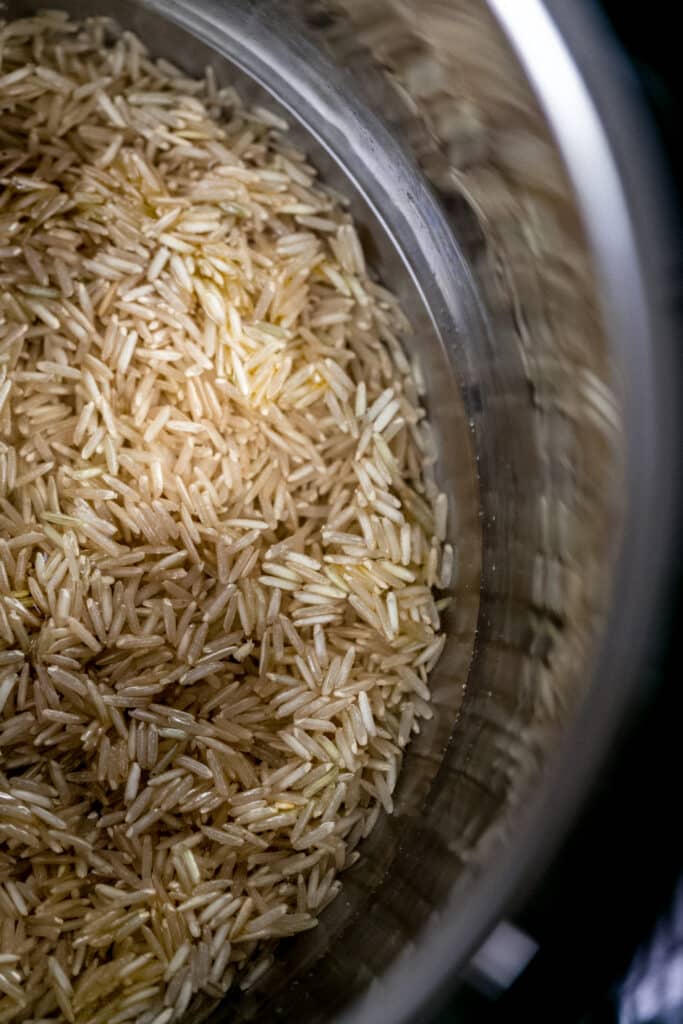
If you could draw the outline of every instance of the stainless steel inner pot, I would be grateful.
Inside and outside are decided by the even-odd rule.
[[[228,995],[215,1020],[408,1021],[456,974],[513,898],[518,898],[560,840],[637,691],[664,586],[672,534],[675,425],[669,325],[659,285],[661,248],[652,196],[657,190],[656,168],[645,166],[649,137],[624,71],[598,26],[578,4],[563,6],[528,0],[216,0],[58,0],[75,17],[106,13],[139,35],[152,51],[199,75],[209,63],[220,81],[235,82],[245,98],[283,112],[326,180],[348,196],[379,278],[399,295],[413,328],[404,345],[419,365],[437,438],[441,484],[450,497],[450,538],[456,547],[457,568],[446,650],[432,680],[434,714],[406,756],[394,816],[382,818],[318,929],[281,946],[277,962],[254,990]],[[6,17],[21,16],[46,4],[9,0]]]

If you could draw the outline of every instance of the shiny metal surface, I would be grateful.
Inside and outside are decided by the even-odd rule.
[[[435,714],[407,754],[394,816],[382,819],[317,930],[281,947],[281,957],[255,990],[228,998],[215,1020],[400,1021],[412,1019],[467,959],[512,898],[521,893],[567,826],[636,691],[661,595],[672,528],[675,431],[669,341],[651,266],[657,240],[646,203],[650,171],[629,158],[629,124],[642,142],[644,125],[610,69],[611,51],[590,19],[579,27],[577,55],[589,37],[592,61],[604,69],[588,88],[567,40],[576,27],[536,0],[422,0],[123,0],[72,0],[58,4],[77,15],[108,13],[140,35],[153,52],[197,73],[210,62],[221,80],[236,80],[244,95],[284,111],[327,180],[349,195],[380,278],[400,296],[414,329],[404,344],[421,366],[438,445],[441,481],[451,498],[451,533],[459,554],[448,646],[433,680]],[[9,15],[39,8],[41,3],[10,0]]]

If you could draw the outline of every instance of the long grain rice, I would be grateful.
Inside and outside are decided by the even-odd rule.
[[[52,12],[0,26],[0,261],[0,878],[0,1018],[166,1024],[203,1013],[234,983],[247,990],[269,970],[275,940],[311,928],[339,888],[338,873],[357,860],[356,844],[391,806],[404,748],[429,710],[428,675],[444,647],[433,586],[448,587],[458,559],[445,540],[448,508],[433,479],[434,442],[415,396],[420,392],[397,340],[406,325],[394,299],[368,274],[360,240],[342,201],[316,183],[314,169],[281,138],[287,124],[266,110],[244,110],[232,87],[193,81],[100,18],[80,24]]]

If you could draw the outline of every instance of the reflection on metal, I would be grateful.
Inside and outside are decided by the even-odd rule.
[[[648,945],[638,951],[619,994],[618,1003],[618,1024],[678,1024],[683,1018],[683,882],[681,880],[666,916],[659,921]]]
[[[494,998],[510,987],[524,970],[538,950],[538,944],[528,935],[507,921],[501,921],[476,952],[467,966],[465,973],[466,980],[482,993],[490,998]]]

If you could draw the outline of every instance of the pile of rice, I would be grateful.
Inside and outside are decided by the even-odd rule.
[[[391,803],[404,747],[429,711],[427,678],[443,647],[435,588],[448,586],[454,552],[445,544],[446,501],[433,482],[433,444],[398,334],[406,328],[393,297],[369,277],[356,231],[340,199],[315,181],[315,171],[287,140],[285,124],[267,111],[243,109],[233,89],[189,79],[166,62],[153,60],[130,33],[117,39],[101,19],[77,25],[55,12],[0,27],[0,1021],[56,1019],[101,1024],[165,1024],[201,1011],[234,984],[247,988],[269,968],[275,939],[309,929],[339,889],[338,873],[357,859],[356,847]]]

